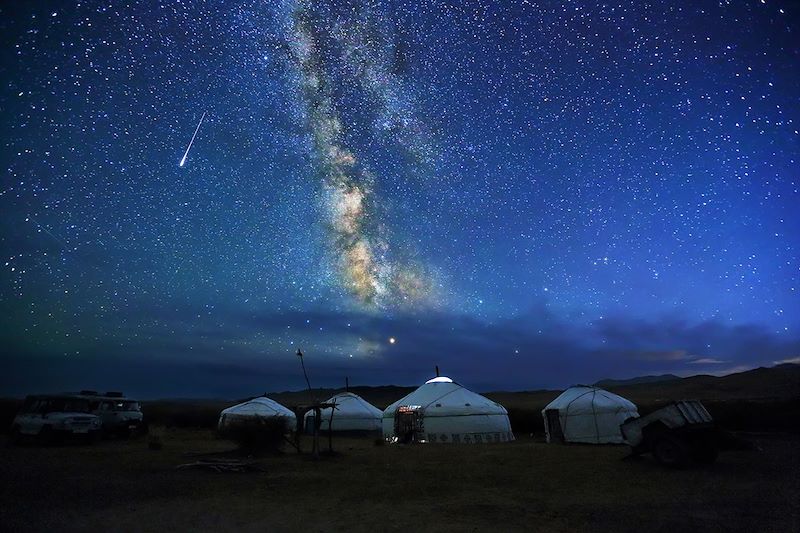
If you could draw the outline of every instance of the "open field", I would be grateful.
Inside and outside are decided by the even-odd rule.
[[[721,378],[701,376],[666,383],[610,388],[634,400],[643,414],[674,398],[701,398],[722,428],[743,431],[761,450],[725,452],[714,466],[683,470],[665,470],[648,457],[625,461],[626,446],[563,446],[543,444],[541,410],[560,391],[538,391],[486,393],[507,407],[517,443],[478,446],[377,446],[372,438],[334,438],[337,455],[317,461],[288,449],[284,454],[256,458],[265,471],[239,474],[175,469],[178,465],[196,460],[188,452],[214,453],[233,449],[232,443],[217,438],[213,432],[220,410],[236,402],[217,400],[171,400],[144,402],[144,414],[164,442],[162,451],[148,450],[146,439],[103,441],[92,446],[14,447],[0,439],[0,530],[176,530],[329,531],[334,530],[527,531],[800,531],[800,366],[756,370]],[[380,408],[413,390],[400,387],[353,388]],[[0,419],[6,431],[21,400],[4,400],[0,402]],[[307,392],[271,394],[287,405],[309,402]],[[318,391],[322,399],[334,391]],[[303,449],[311,448],[307,437]]]
[[[0,522],[5,530],[177,530],[328,531],[332,530],[541,531],[796,531],[800,529],[800,437],[789,435],[754,436],[762,451],[726,452],[713,467],[684,470],[664,470],[649,458],[622,461],[628,449],[621,446],[556,446],[525,438],[511,444],[472,446],[376,446],[371,438],[334,440],[339,455],[315,461],[292,452],[258,459],[266,471],[255,473],[220,473],[174,469],[177,465],[193,461],[183,453],[222,451],[232,446],[203,430],[157,429],[163,433],[164,448],[159,451],[148,450],[146,440],[107,441],[91,446],[4,446],[0,466]]]

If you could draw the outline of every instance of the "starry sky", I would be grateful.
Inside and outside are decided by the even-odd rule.
[[[567,2],[402,0],[149,1],[9,2],[0,7],[2,135],[0,201],[0,395],[53,390],[120,389],[145,397],[232,397],[304,386],[295,350],[302,348],[313,385],[421,383],[434,368],[477,390],[531,389],[656,373],[722,373],[800,359],[800,164],[800,4],[788,1]]]

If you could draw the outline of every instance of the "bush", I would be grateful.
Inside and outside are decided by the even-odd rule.
[[[221,437],[235,442],[240,449],[249,453],[268,452],[276,453],[280,451],[285,443],[285,436],[289,431],[287,419],[279,417],[271,417],[269,418],[253,418],[245,420],[238,420],[219,431]]]

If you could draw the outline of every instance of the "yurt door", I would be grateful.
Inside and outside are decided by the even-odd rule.
[[[410,406],[403,406],[398,409],[395,416],[395,433],[400,443],[412,443],[421,440],[424,428],[422,426],[422,414],[420,409]]]
[[[544,412],[547,419],[550,442],[560,443],[564,443],[564,436],[560,421],[559,412],[557,409],[549,409]]]

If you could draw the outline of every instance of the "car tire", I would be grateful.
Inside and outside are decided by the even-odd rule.
[[[708,465],[712,464],[717,460],[719,452],[718,447],[713,443],[705,441],[701,441],[694,444],[692,448],[692,458],[696,463]]]
[[[39,443],[46,445],[50,445],[55,443],[55,433],[52,426],[46,425],[41,428],[38,437]]]
[[[658,462],[665,466],[676,468],[682,468],[688,465],[691,459],[689,447],[683,439],[672,435],[665,434],[659,437],[654,444],[653,450],[653,454]]]
[[[19,426],[16,425],[12,427],[10,435],[10,445],[20,445],[22,440],[22,435]]]

